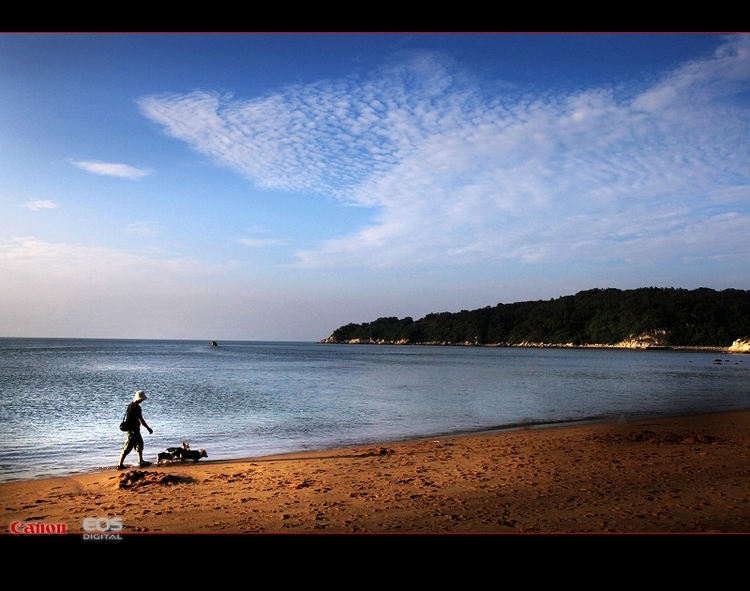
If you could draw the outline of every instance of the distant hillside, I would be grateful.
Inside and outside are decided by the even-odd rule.
[[[547,301],[533,301],[502,304],[471,311],[432,313],[417,321],[409,317],[401,319],[394,317],[380,318],[372,322],[342,326],[321,342],[340,343],[358,343],[518,345],[550,344],[579,346],[604,345],[631,347],[677,346],[692,347],[728,347],[736,340],[750,336],[750,291],[731,289],[720,291],[704,288],[693,290],[651,287],[632,290],[593,289]]]

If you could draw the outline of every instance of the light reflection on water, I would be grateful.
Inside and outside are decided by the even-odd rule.
[[[192,448],[206,447],[210,459],[257,456],[275,453],[414,438],[525,424],[716,411],[750,408],[750,357],[701,352],[333,345],[306,343],[225,342],[212,349],[207,342],[58,339],[0,339],[0,480],[92,470],[115,464],[124,435],[116,428],[135,389],[144,389],[150,398],[143,405],[145,419],[155,431],[151,437],[144,432],[147,458],[164,448],[189,441]]]

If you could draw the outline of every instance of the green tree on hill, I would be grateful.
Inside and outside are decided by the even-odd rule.
[[[704,288],[694,290],[649,287],[632,290],[594,289],[546,301],[532,301],[503,304],[471,311],[432,313],[417,321],[410,318],[384,317],[368,323],[345,325],[334,331],[329,340],[346,343],[356,338],[363,342],[518,344],[523,342],[584,345],[593,344],[615,344],[631,337],[657,331],[663,336],[664,344],[674,346],[729,346],[734,340],[750,333],[750,291],[731,289],[720,291]]]

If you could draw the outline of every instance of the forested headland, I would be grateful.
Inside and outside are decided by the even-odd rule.
[[[416,321],[411,318],[384,317],[370,322],[342,326],[320,342],[341,343],[415,344],[523,346],[611,346],[637,348],[672,347],[739,347],[735,341],[750,343],[750,291],[733,289],[717,291],[705,287],[693,290],[649,287],[631,290],[607,289],[593,289],[545,301],[530,301],[496,305],[470,311],[431,313]]]

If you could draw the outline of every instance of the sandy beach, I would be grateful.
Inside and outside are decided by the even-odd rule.
[[[12,523],[65,523],[68,532],[83,533],[83,518],[121,518],[124,534],[135,532],[193,533],[316,532],[750,532],[750,411],[462,436],[232,461],[205,461],[155,465],[147,468],[102,472],[59,478],[0,484],[2,511],[0,531],[9,533]]]

